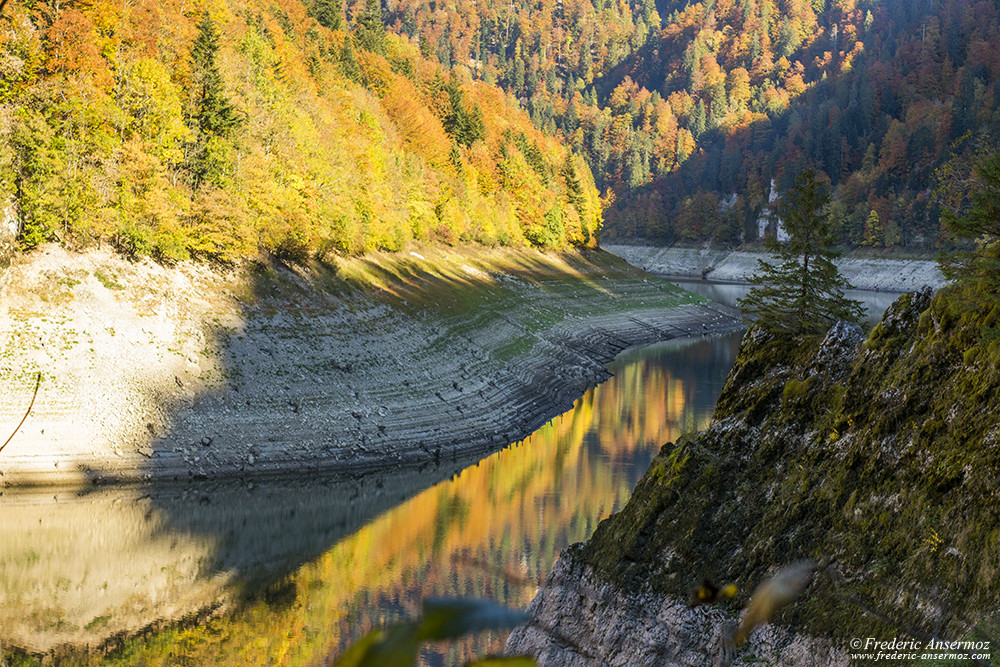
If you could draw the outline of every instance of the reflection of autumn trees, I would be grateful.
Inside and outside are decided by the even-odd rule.
[[[574,409],[552,420],[528,439],[490,457],[382,515],[291,576],[292,599],[279,603],[262,600],[199,628],[172,632],[141,650],[151,652],[168,650],[196,662],[262,663],[265,656],[277,664],[313,664],[342,649],[348,642],[380,624],[418,613],[420,600],[429,596],[465,596],[490,598],[513,607],[526,606],[562,548],[589,536],[598,522],[623,505],[637,480],[662,444],[685,430],[706,425],[715,399],[696,390],[696,385],[725,374],[730,359],[724,341],[701,341],[697,345],[659,350],[652,358],[640,357],[617,362],[612,378],[577,401]],[[499,638],[478,637],[454,645],[429,649],[457,656],[498,648]]]

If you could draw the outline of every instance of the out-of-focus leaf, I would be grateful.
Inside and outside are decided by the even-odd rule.
[[[412,667],[415,663],[421,643],[420,629],[416,624],[408,623],[391,627],[387,630],[375,630],[361,639],[334,663],[334,667]]]
[[[333,663],[333,667],[360,667],[363,663],[364,658],[373,645],[383,639],[385,635],[385,631],[381,629],[375,629],[357,641]]]
[[[420,624],[421,638],[425,640],[439,640],[455,638],[483,630],[513,627],[527,621],[528,617],[525,613],[512,610],[489,600],[461,599],[427,599],[423,605],[423,617]]]
[[[538,667],[535,660],[526,656],[515,656],[513,657],[502,657],[488,658],[468,664],[466,667]]]
[[[486,600],[442,599],[433,599],[424,601],[423,617],[419,622],[396,625],[386,630],[375,630],[358,641],[334,663],[334,667],[411,667],[415,664],[422,642],[456,638],[481,630],[511,627],[527,621],[527,615]],[[480,667],[538,667],[533,659],[522,657],[488,659],[474,664]]]

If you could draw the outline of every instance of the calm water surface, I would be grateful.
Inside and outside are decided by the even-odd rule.
[[[577,400],[574,409],[552,420],[529,438],[483,460],[385,474],[236,484],[198,484],[160,487],[8,490],[0,495],[0,655],[10,645],[40,653],[62,646],[99,647],[115,635],[131,636],[145,628],[146,639],[127,643],[123,663],[328,665],[349,644],[376,626],[418,615],[421,599],[437,595],[491,598],[512,607],[525,607],[562,548],[589,537],[598,522],[622,506],[659,447],[684,432],[704,429],[736,351],[739,334],[676,341],[624,353],[610,366],[615,376]],[[501,648],[503,636],[486,634],[461,642],[427,647],[421,659],[424,665],[453,665]],[[733,305],[746,286],[687,282],[681,286]],[[894,294],[852,293],[866,302],[872,320],[895,298]],[[170,624],[206,607],[222,610],[205,623]]]
[[[117,632],[126,634],[215,605],[227,610],[202,626],[151,632],[151,639],[128,644],[128,661],[244,664],[251,663],[328,664],[352,641],[382,623],[417,616],[422,598],[434,596],[484,597],[518,608],[527,605],[562,547],[589,537],[598,522],[621,507],[660,446],[687,431],[704,429],[738,346],[739,334],[677,341],[624,353],[610,366],[615,376],[579,399],[572,410],[552,420],[532,436],[426,489],[428,482],[452,474],[451,470],[404,471],[395,476],[280,481],[266,484],[209,484],[148,488],[6,491],[0,499],[0,643],[42,652],[65,645],[97,647]],[[483,635],[461,643],[427,647],[421,659],[425,665],[458,664],[502,647],[503,636]]]

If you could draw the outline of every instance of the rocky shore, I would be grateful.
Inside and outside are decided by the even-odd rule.
[[[734,311],[689,295],[602,252],[560,255],[432,249],[333,262],[303,270],[268,264],[227,271],[193,263],[169,268],[148,261],[132,263],[104,250],[77,254],[52,246],[13,260],[0,293],[0,383],[0,423],[12,430],[25,411],[40,372],[42,385],[30,417],[0,456],[0,485],[269,475],[447,462],[496,450],[527,435],[608,375],[604,364],[626,347],[682,336],[734,329],[740,325]]]
[[[713,606],[690,608],[685,600],[660,594],[650,588],[630,590],[610,583],[577,557],[582,545],[574,545],[563,552],[528,610],[532,621],[515,629],[508,638],[507,653],[532,655],[541,666],[577,667],[622,667],[676,665],[732,666],[762,664],[801,667],[840,667],[848,664],[847,654],[828,639],[802,636],[776,625],[769,625],[754,634],[746,647],[734,656],[726,644],[736,624],[733,615]]]
[[[651,273],[662,277],[702,279],[718,282],[744,283],[756,272],[759,259],[767,260],[770,256],[764,253],[673,247],[666,248],[634,245],[605,245],[604,249]],[[873,258],[842,257],[835,262],[840,272],[855,289],[872,291],[905,292],[928,286],[936,289],[947,282],[935,262],[930,260],[904,260]]]
[[[867,337],[857,327],[838,322],[820,342],[774,337],[755,327],[745,335],[708,429],[663,446],[623,509],[600,523],[589,541],[567,548],[529,608],[531,622],[510,634],[507,652],[536,656],[540,665],[847,665],[851,638],[977,640],[977,646],[994,646],[1000,634],[995,550],[1000,522],[995,493],[998,456],[996,302],[969,288],[954,286],[933,295],[929,289],[901,295]],[[750,594],[787,564],[807,559],[817,566],[809,584],[740,648],[724,648],[743,610],[749,614]],[[739,587],[734,598],[690,609],[686,602],[703,580]]]

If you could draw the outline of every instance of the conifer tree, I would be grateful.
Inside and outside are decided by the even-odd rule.
[[[355,35],[361,47],[369,51],[381,54],[385,54],[385,31],[380,0],[366,0],[365,10],[358,17],[356,22]]]
[[[979,149],[968,162],[954,158],[940,168],[937,174],[939,181],[937,197],[942,207],[942,217],[950,232],[960,239],[973,239],[975,248],[942,257],[941,268],[946,276],[973,287],[980,293],[1000,296],[1000,150],[993,146]]]
[[[757,324],[772,333],[799,336],[823,335],[838,319],[857,323],[863,312],[861,304],[844,296],[843,290],[850,287],[832,262],[837,255],[833,248],[833,236],[825,212],[829,199],[828,190],[811,169],[798,175],[792,188],[784,197],[779,208],[780,217],[790,237],[785,246],[772,239],[769,245],[778,262],[772,265],[759,259],[758,272],[749,280],[754,286],[738,304],[745,314],[757,317]]]
[[[352,35],[347,35],[344,40],[340,56],[340,64],[343,74],[349,79],[355,82],[359,82],[361,78],[361,71],[356,58],[352,44],[353,40]]]
[[[342,28],[343,22],[343,13],[341,0],[314,0],[311,6],[310,13],[320,24],[332,30],[338,30]]]
[[[470,146],[485,136],[485,126],[482,113],[478,106],[473,105],[471,111],[466,108],[461,87],[456,77],[452,76],[445,87],[450,104],[442,120],[445,130],[461,145]]]
[[[230,139],[242,120],[236,109],[226,97],[223,81],[216,62],[219,35],[210,16],[206,13],[198,27],[198,34],[191,48],[192,69],[191,84],[191,101],[187,119],[194,136],[188,152],[188,166],[195,190],[207,182],[217,182],[225,168],[225,141]]]

